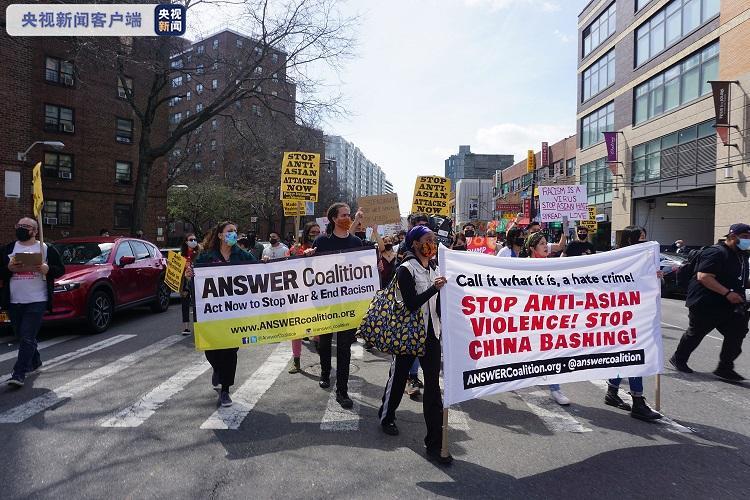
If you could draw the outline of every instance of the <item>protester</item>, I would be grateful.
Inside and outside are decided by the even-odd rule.
[[[447,283],[446,278],[437,276],[435,264],[432,260],[436,253],[437,247],[435,235],[428,227],[416,226],[408,234],[406,240],[409,249],[403,262],[397,270],[398,283],[405,306],[410,311],[421,311],[424,317],[427,331],[425,354],[420,358],[425,380],[424,387],[423,410],[427,431],[424,441],[428,458],[446,466],[452,462],[452,456],[441,457],[442,439],[442,411],[443,407],[439,384],[441,360],[439,305],[438,291]],[[395,412],[399,405],[407,382],[409,368],[416,357],[412,355],[398,355],[393,358],[379,413],[382,431],[390,435],[398,435],[399,431],[395,423]]]
[[[304,256],[306,250],[311,249],[314,242],[321,233],[320,227],[317,222],[312,221],[305,224],[299,242],[292,247],[289,252],[291,256]],[[292,364],[287,373],[294,374],[302,372],[301,365],[302,339],[296,339],[292,341]],[[313,339],[317,349],[319,339],[316,335]]]
[[[9,313],[12,329],[20,341],[17,359],[7,384],[21,388],[24,384],[26,376],[34,373],[43,365],[37,347],[37,337],[45,311],[52,311],[54,281],[65,273],[64,265],[57,251],[36,239],[38,232],[38,224],[33,218],[21,218],[15,226],[16,241],[8,244],[0,256],[0,279],[5,284],[0,290],[0,305]],[[42,264],[26,266],[15,256],[22,253],[41,254]]]
[[[473,238],[476,234],[476,232],[475,227],[473,223],[465,223],[462,230],[462,231],[468,240],[468,238]]]
[[[705,249],[700,253],[695,268],[695,273],[689,282],[686,303],[688,309],[689,326],[683,335],[675,352],[670,359],[672,366],[679,371],[686,373],[693,373],[687,362],[692,352],[698,347],[705,336],[714,329],[718,330],[724,338],[719,356],[719,365],[713,373],[724,380],[738,382],[746,379],[734,370],[734,362],[740,355],[743,341],[748,332],[748,316],[745,291],[748,287],[748,256],[747,252],[750,248],[750,225],[738,223],[731,226],[724,242]]]
[[[673,251],[678,254],[687,254],[689,253],[689,249],[685,246],[685,244],[684,240],[680,239],[679,239],[674,242],[673,247]]]
[[[247,234],[248,246],[249,250],[259,262],[262,258],[263,253],[265,246],[257,240],[257,234],[254,232],[250,232]]]
[[[203,250],[198,256],[195,264],[216,263],[240,264],[247,262],[256,262],[255,257],[250,253],[243,250],[237,246],[237,227],[233,222],[225,221],[220,223],[210,231],[203,241]],[[229,394],[229,389],[233,385],[236,371],[238,348],[230,348],[226,349],[206,350],[205,355],[213,369],[212,382],[214,389],[219,391],[219,404],[224,407],[232,406],[232,400]]]
[[[558,254],[564,251],[566,246],[567,238],[568,224],[567,220],[564,220],[562,225],[563,229],[561,233],[559,241],[555,243],[548,242],[549,254]],[[532,221],[527,228],[527,231],[529,235],[536,233],[541,231],[541,224],[538,222]]]
[[[522,227],[515,226],[507,231],[505,245],[497,254],[498,257],[518,257],[522,251],[525,240]]]
[[[590,255],[596,252],[593,247],[589,242],[578,240],[580,241],[572,241],[567,244],[565,252],[564,251],[563,256],[568,257],[578,256],[585,255]]]
[[[99,233],[100,236],[103,237],[109,237],[110,235],[109,230],[107,229],[101,229]]]
[[[647,421],[657,420],[662,418],[661,414],[651,409],[647,404],[643,395],[643,384],[642,377],[629,377],[630,393],[632,397],[633,403],[632,407],[621,399],[618,394],[621,378],[610,379],[608,382],[608,387],[605,399],[606,404],[612,406],[631,412],[631,417]],[[646,233],[645,229],[639,226],[628,226],[622,232],[619,244],[619,248],[625,247],[644,242],[646,241]]]
[[[313,248],[305,251],[305,255],[332,253],[348,249],[362,247],[362,241],[349,232],[353,223],[351,218],[350,207],[344,203],[335,203],[329,207],[327,213],[328,223],[325,234],[321,234],[313,243]],[[351,346],[355,341],[355,329],[337,332],[337,350],[336,355],[337,361],[336,400],[344,408],[350,408],[354,405],[348,394],[348,383],[351,355]],[[324,389],[330,387],[331,356],[332,334],[320,336],[318,351],[320,356],[321,372],[319,386]],[[361,211],[357,211],[354,222],[361,222],[364,215]]]
[[[378,234],[377,240],[379,253],[378,268],[380,277],[381,289],[387,287],[395,274],[396,266],[395,264],[397,255],[394,249],[393,239],[388,235],[381,239]]]
[[[139,239],[144,239],[144,232],[141,230],[137,230],[135,234],[135,237]]]
[[[289,248],[283,243],[281,243],[279,233],[275,232],[269,232],[269,238],[270,246],[265,248],[262,255],[262,260],[265,261],[273,260],[285,257],[289,255]]]
[[[459,232],[455,234],[451,249],[459,251],[467,251],[467,238],[463,232]]]
[[[520,256],[520,257],[541,258],[545,258],[549,257],[549,247],[546,238],[542,232],[535,232],[528,236]],[[548,386],[552,399],[560,405],[570,405],[570,400],[562,392],[559,384],[549,384]]]
[[[576,230],[577,241],[582,243],[589,249],[589,253],[591,254],[595,253],[595,248],[593,244],[588,240],[589,236],[589,232],[587,227],[582,226],[578,226]],[[570,244],[574,242],[570,242]]]
[[[410,230],[414,227],[419,225],[424,226],[429,226],[429,219],[426,215],[418,214],[411,214],[408,219],[409,229]],[[409,249],[408,249],[406,241],[406,237],[404,237],[398,247],[397,252],[397,257],[396,266],[400,265]]]
[[[183,329],[182,335],[191,335],[190,324],[190,311],[192,302],[193,288],[193,284],[192,279],[193,275],[192,268],[192,263],[195,257],[200,253],[200,249],[196,235],[193,233],[187,233],[181,246],[180,253],[186,260],[186,265],[180,293],[181,301]]]

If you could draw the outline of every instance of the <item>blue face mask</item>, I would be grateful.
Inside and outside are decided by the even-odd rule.
[[[741,250],[745,251],[750,250],[750,239],[744,238],[740,238],[738,244],[738,248]]]
[[[237,233],[233,231],[226,233],[224,239],[225,243],[230,246],[234,246],[237,242]]]

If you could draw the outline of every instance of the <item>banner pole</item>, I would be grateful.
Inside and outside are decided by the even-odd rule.
[[[660,374],[656,374],[655,400],[655,407],[656,411],[660,411],[661,387],[661,381]]]
[[[446,458],[449,456],[448,445],[448,413],[449,409],[447,407],[443,409],[442,439],[442,445],[440,454],[442,458]]]
[[[42,220],[42,214],[40,213],[37,220],[39,231],[40,252],[43,258],[43,264],[44,262],[44,240]],[[41,277],[43,281],[46,281],[47,279],[46,275],[42,274]]]

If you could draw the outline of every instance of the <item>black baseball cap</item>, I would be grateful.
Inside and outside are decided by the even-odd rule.
[[[728,235],[732,234],[736,235],[746,233],[750,233],[750,225],[743,223],[737,223],[732,225],[731,224]]]

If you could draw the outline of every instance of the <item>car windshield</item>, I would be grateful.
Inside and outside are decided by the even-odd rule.
[[[58,243],[53,246],[60,255],[64,265],[90,265],[106,263],[114,245],[111,243],[79,243],[72,242],[68,243]]]

